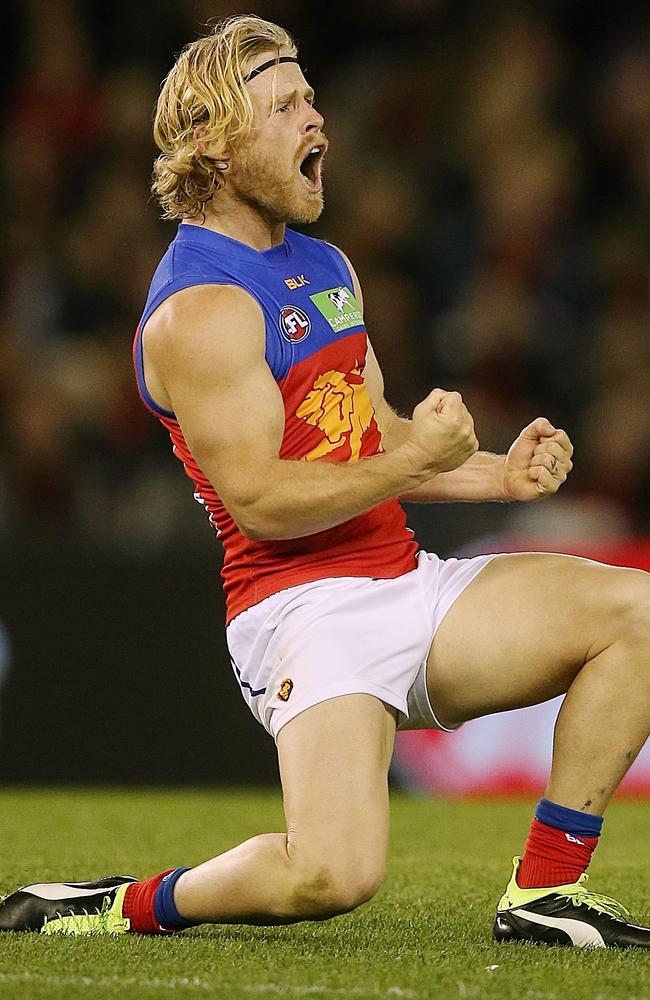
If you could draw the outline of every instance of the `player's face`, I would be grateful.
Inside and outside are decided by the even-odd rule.
[[[234,192],[246,202],[258,208],[273,221],[307,223],[315,221],[323,210],[323,190],[321,165],[328,143],[322,131],[323,119],[314,106],[314,92],[306,81],[297,63],[283,63],[266,70],[248,84],[254,108],[253,128],[249,138],[233,151],[230,173],[230,183]],[[251,66],[251,70],[274,57],[274,52],[259,56]]]

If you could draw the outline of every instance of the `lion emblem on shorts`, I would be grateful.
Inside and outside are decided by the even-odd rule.
[[[358,367],[346,374],[334,370],[324,373],[316,379],[311,390],[296,411],[296,415],[323,432],[324,440],[303,457],[309,461],[321,458],[348,442],[351,454],[350,461],[359,460],[363,434],[371,425],[374,415],[374,409]]]
[[[287,702],[292,692],[293,688],[293,681],[289,678],[285,678],[281,683],[277,696],[282,702]]]

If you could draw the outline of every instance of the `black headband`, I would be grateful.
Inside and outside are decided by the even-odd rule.
[[[247,74],[244,78],[244,83],[248,83],[257,76],[269,68],[280,63],[297,63],[300,61],[295,57],[283,56],[278,58],[274,58],[264,63]]]

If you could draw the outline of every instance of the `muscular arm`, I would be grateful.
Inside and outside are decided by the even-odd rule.
[[[413,427],[421,430],[408,436],[389,452],[348,464],[286,460],[278,458],[284,430],[284,408],[281,394],[265,359],[265,326],[258,303],[240,289],[228,286],[197,286],[174,294],[156,311],[144,331],[145,361],[150,388],[158,402],[174,411],[192,453],[243,533],[253,539],[286,539],[308,535],[339,524],[392,497],[407,493],[433,477],[439,469],[452,467],[477,448],[455,399],[444,402],[433,394],[416,409]]]

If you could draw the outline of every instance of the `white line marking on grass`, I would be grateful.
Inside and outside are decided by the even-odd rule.
[[[0,973],[0,985],[19,984],[31,984],[55,987],[86,987],[90,988],[135,987],[144,989],[174,991],[180,988],[195,989],[199,991],[231,991],[256,995],[270,994],[275,996],[302,997],[329,995],[346,997],[401,998],[405,1000],[417,1000],[421,995],[414,990],[391,986],[385,990],[356,987],[329,987],[325,985],[301,986],[277,983],[243,984],[204,980],[197,976],[165,979],[111,976],[98,977],[80,976],[59,976],[25,972],[6,974]]]

